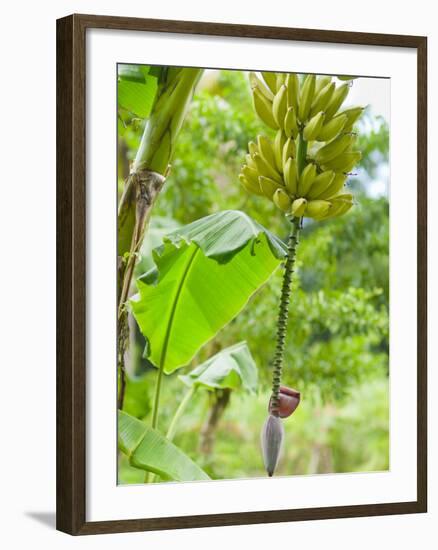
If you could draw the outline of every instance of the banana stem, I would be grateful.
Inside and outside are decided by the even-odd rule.
[[[282,286],[277,326],[276,347],[273,364],[272,396],[271,409],[273,415],[278,417],[279,406],[281,378],[283,365],[285,344],[289,311],[289,306],[291,290],[291,285],[296,255],[296,251],[299,240],[298,240],[301,223],[301,219],[296,217],[291,220],[292,226],[287,245],[288,249]]]
[[[297,161],[298,175],[300,176],[306,164],[307,150],[308,142],[304,140],[302,130],[299,134],[297,152]]]
[[[177,425],[182,415],[191,399],[194,395],[196,391],[196,386],[191,386],[187,393],[181,401],[179,405],[169,426],[166,436],[169,441],[172,441],[175,435]]]
[[[134,270],[153,206],[163,186],[178,135],[183,123],[197,83],[203,73],[203,69],[185,68],[169,68],[162,76],[159,92],[144,131],[133,165],[131,174],[128,179],[119,204],[118,219],[118,254],[119,258],[118,279],[118,357],[119,381],[118,408],[123,408],[126,380],[125,355],[128,345],[128,336],[129,332],[126,305],[129,296]],[[161,371],[157,383],[161,384]],[[159,395],[159,385],[155,394]]]

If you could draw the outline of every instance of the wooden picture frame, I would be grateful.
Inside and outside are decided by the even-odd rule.
[[[281,522],[427,512],[427,356],[427,257],[427,41],[425,37],[257,26],[86,15],[71,15],[57,21],[57,529],[73,535]],[[417,195],[418,207],[418,272],[417,417],[417,500],[407,502],[252,512],[88,522],[86,518],[86,233],[86,199],[85,180],[86,158],[85,129],[86,123],[85,92],[86,66],[86,31],[91,28],[267,39],[382,46],[416,49],[418,71],[417,75],[418,163]]]

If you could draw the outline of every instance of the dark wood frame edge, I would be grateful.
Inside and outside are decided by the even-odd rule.
[[[76,14],[57,20],[57,297],[57,514],[57,529],[74,535],[282,522],[427,512],[427,137],[427,37],[306,29],[130,18]],[[86,522],[85,431],[86,378],[85,329],[86,218],[85,213],[85,32],[87,28],[119,29],[237,37],[341,43],[416,48],[418,64],[418,190],[418,309],[417,466],[417,500],[410,502],[206,515],[92,522]]]

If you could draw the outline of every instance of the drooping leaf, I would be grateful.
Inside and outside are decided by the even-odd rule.
[[[197,367],[187,375],[181,375],[180,378],[183,382],[190,386],[204,387],[211,390],[216,389],[237,389],[242,388],[250,392],[256,392],[258,381],[258,374],[256,365],[246,342],[244,341],[232,346],[224,349]]]
[[[202,346],[212,338],[241,311],[253,293],[263,285],[279,265],[286,252],[286,247],[280,240],[258,223],[240,211],[225,211],[214,214],[174,231],[166,237],[163,245],[154,250],[155,267],[137,280],[139,292],[131,302],[133,313],[142,332],[148,342],[147,350],[150,361],[157,366],[161,365],[167,374],[188,363]]]
[[[155,97],[157,90],[157,80],[154,76],[144,75],[144,82],[131,79],[119,79],[118,84],[118,106],[141,118],[146,118],[150,113]]]
[[[154,264],[152,251],[161,245],[165,236],[166,235],[179,227],[179,223],[172,218],[157,216],[152,216],[145,237],[141,246],[140,255],[136,268],[136,273],[140,275],[154,267]]]
[[[120,451],[127,455],[131,466],[157,474],[164,479],[180,481],[208,480],[209,476],[200,468],[189,457],[157,431],[149,427],[141,421],[122,411],[118,411],[118,444]]]

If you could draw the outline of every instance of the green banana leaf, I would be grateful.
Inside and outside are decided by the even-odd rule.
[[[210,480],[208,475],[184,453],[176,446],[155,430],[149,427],[141,421],[122,411],[118,411],[118,444],[120,451],[127,455],[130,463],[133,467],[157,474],[163,479],[178,481]]]
[[[200,348],[212,338],[241,311],[253,293],[264,284],[280,264],[286,253],[285,244],[255,221],[240,211],[223,211],[201,219],[187,226],[175,230],[164,239],[164,244],[153,252],[155,267],[137,280],[139,293],[131,300],[132,311],[139,326],[148,343],[145,353],[155,366],[162,367],[165,373],[169,374],[190,362]]]
[[[241,388],[253,394],[257,390],[258,380],[258,373],[256,365],[246,342],[244,341],[232,346],[224,349],[197,367],[187,375],[180,375],[180,379],[189,386],[202,387],[212,390],[217,389],[231,389],[235,390]]]
[[[149,74],[149,67],[138,65],[127,65],[123,64],[119,66],[118,75],[118,106],[140,118],[144,118],[148,117],[151,111],[157,90],[157,78]]]

